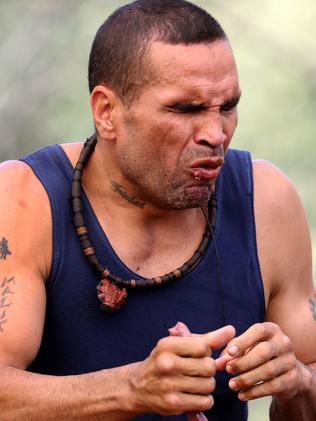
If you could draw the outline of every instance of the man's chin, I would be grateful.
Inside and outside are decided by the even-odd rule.
[[[196,186],[194,189],[186,190],[185,195],[177,202],[179,203],[175,203],[175,209],[181,210],[201,207],[208,204],[209,201],[212,193],[212,188],[209,186],[204,186],[204,188],[203,189],[200,185],[198,188]]]

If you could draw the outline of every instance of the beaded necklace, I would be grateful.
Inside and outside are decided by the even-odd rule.
[[[144,279],[123,279],[111,273],[108,268],[103,266],[96,257],[95,250],[90,241],[88,231],[82,211],[83,207],[81,196],[82,185],[81,180],[84,168],[95,148],[97,141],[95,134],[88,138],[85,142],[77,163],[75,167],[72,183],[72,204],[74,220],[74,225],[84,253],[89,263],[96,271],[100,278],[97,288],[97,294],[98,298],[101,303],[101,310],[107,312],[111,312],[119,309],[124,302],[127,296],[127,290],[132,289],[154,287],[177,281],[191,270],[203,257],[211,237],[214,241],[212,227],[214,227],[216,215],[216,202],[215,195],[212,194],[208,207],[209,219],[204,209],[202,209],[207,221],[207,225],[198,249],[194,253],[191,258],[180,267],[164,275],[152,278]]]

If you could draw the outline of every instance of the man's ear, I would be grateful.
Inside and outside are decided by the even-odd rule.
[[[114,140],[116,136],[115,129],[113,122],[113,110],[118,101],[116,94],[110,89],[102,85],[97,85],[93,90],[90,97],[90,102],[93,115],[94,121],[95,126],[100,137],[106,140]]]

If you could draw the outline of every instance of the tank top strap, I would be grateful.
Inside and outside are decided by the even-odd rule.
[[[71,184],[73,169],[72,165],[60,144],[52,144],[44,147],[20,158],[20,161],[24,162],[30,166],[32,170],[43,186],[47,193],[51,209],[52,219],[52,258],[50,274],[47,283],[47,288],[51,288],[58,272],[59,268],[62,264],[62,260],[64,255],[63,250],[65,246],[65,233],[67,226],[62,222],[68,219],[71,209],[70,203],[71,201]]]
[[[257,245],[254,206],[253,169],[250,152],[242,150],[231,149],[226,153],[225,164],[219,178],[216,193],[217,197],[218,213],[216,225],[216,237],[222,261],[223,278],[225,279],[225,299],[231,304],[226,306],[229,310],[229,318],[232,322],[236,316],[232,302],[245,302],[257,303],[252,314],[249,310],[249,321],[263,321],[265,316],[264,291],[258,256]]]

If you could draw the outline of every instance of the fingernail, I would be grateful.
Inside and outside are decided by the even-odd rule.
[[[232,390],[236,390],[237,389],[237,385],[235,380],[230,380],[229,382],[229,386]]]
[[[226,371],[231,374],[233,374],[233,369],[231,365],[227,365],[226,367]]]
[[[232,355],[233,355],[237,354],[238,350],[238,347],[235,345],[230,346],[228,348],[228,352]]]
[[[246,400],[246,394],[242,392],[238,394],[238,398],[241,400]]]

